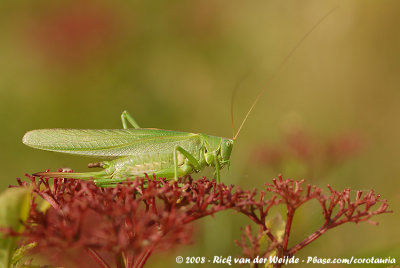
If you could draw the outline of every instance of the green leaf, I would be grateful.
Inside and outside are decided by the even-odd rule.
[[[279,212],[277,212],[274,217],[273,217],[265,222],[266,226],[271,232],[275,237],[279,243],[282,242],[285,232],[286,223]],[[268,261],[269,262],[266,262],[264,267],[267,268],[271,268],[275,267],[275,264]],[[273,256],[277,255],[277,251],[275,248],[269,255],[269,257],[273,257]],[[262,236],[265,238],[266,236],[267,235]]]
[[[31,192],[29,188],[10,188],[0,194],[0,227],[5,228],[11,228],[19,233],[23,230],[23,226],[20,220],[25,221],[28,215],[30,203],[30,194]],[[15,246],[17,239],[16,237],[7,237],[0,233],[0,268],[9,268],[11,264],[11,257],[15,250]]]
[[[266,226],[272,233],[276,238],[278,242],[282,242],[285,231],[286,223],[283,219],[280,213],[276,213],[276,215],[270,219],[269,218],[266,222]]]
[[[36,245],[35,241],[34,243],[30,243],[26,245],[20,247],[16,249],[12,257],[11,264],[12,267],[22,267],[19,264],[24,256],[25,256],[25,253],[30,250],[36,246]]]

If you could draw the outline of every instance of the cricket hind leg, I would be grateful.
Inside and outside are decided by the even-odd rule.
[[[140,127],[130,114],[126,111],[123,111],[121,115],[122,124],[124,129],[128,129],[128,123],[129,123],[135,128],[140,128]]]
[[[84,180],[95,179],[93,180],[100,179],[106,179],[110,180],[111,176],[107,171],[108,170],[101,170],[103,171],[91,172],[80,173],[70,172],[40,172],[32,174],[32,175],[37,177],[41,176],[51,178],[64,178],[79,179]]]
[[[129,178],[127,177],[123,177],[125,178],[117,178],[113,179],[107,178],[95,179],[94,182],[97,186],[102,187],[114,187],[119,183],[127,182]],[[157,178],[163,178],[170,179],[174,178],[174,177],[176,173],[175,168],[170,168],[164,169],[157,171],[152,174],[153,175]],[[192,172],[194,168],[190,165],[186,164],[178,168],[178,176],[182,177]],[[133,180],[138,177],[142,178],[146,176],[145,172],[132,177],[131,180]],[[147,174],[150,176],[151,178],[151,174]]]

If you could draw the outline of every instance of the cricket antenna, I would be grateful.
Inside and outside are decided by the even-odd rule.
[[[316,28],[329,16],[340,6],[336,6],[319,19],[309,31],[304,34],[304,35],[289,52],[282,61],[278,67],[271,76],[269,80],[270,84],[272,81],[287,62],[288,60],[294,53],[299,47]],[[265,90],[265,88],[260,91],[244,118],[236,134],[234,133],[233,106],[233,100],[236,94],[237,89],[239,84],[243,81],[243,77],[236,87],[232,95],[231,104],[231,114],[232,120],[233,136],[233,140],[235,140],[240,132],[243,126],[244,125],[253,109],[261,97]],[[248,75],[244,76],[245,77]]]
[[[231,110],[230,112],[231,114],[232,132],[232,139],[235,139],[235,135],[234,118],[234,111],[233,107],[235,98],[236,98],[236,94],[241,85],[245,79],[249,76],[250,72],[249,70],[248,72],[246,72],[236,84],[231,96],[231,102],[230,106]]]

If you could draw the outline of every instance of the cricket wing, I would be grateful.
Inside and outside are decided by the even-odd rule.
[[[41,129],[27,132],[23,138],[23,143],[31,147],[44,150],[66,153],[89,156],[107,158],[113,158],[145,153],[146,152],[172,152],[175,145],[187,142],[187,140],[192,140],[198,144],[200,140],[199,134],[156,129],[61,129]]]

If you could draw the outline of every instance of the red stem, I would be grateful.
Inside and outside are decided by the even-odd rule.
[[[110,268],[110,267],[104,259],[94,250],[93,249],[87,248],[87,250],[89,254],[100,267],[105,268]]]
[[[124,261],[123,253],[120,253],[115,256],[116,260],[116,267],[119,268],[126,268]]]
[[[287,217],[286,222],[285,231],[282,243],[282,245],[279,251],[279,246],[277,247],[278,251],[278,257],[290,256],[289,251],[288,253],[287,248],[289,241],[290,233],[294,215],[295,211],[295,210],[289,203],[287,206]],[[279,263],[275,265],[278,268],[282,267],[283,263]]]
[[[144,252],[144,253],[139,260],[139,261],[135,266],[135,268],[140,268],[144,267],[145,264],[152,253],[153,249],[153,247],[149,249]]]
[[[125,260],[125,266],[126,268],[130,268],[134,267],[134,254],[129,254],[128,252],[124,252],[123,256],[126,258],[124,258]]]
[[[315,240],[327,231],[330,227],[326,226],[323,226],[316,231],[301,242],[291,248],[287,251],[288,255],[294,255],[295,253]]]
[[[265,231],[270,240],[274,243],[277,243],[277,241],[275,237],[271,232],[269,228],[267,228],[264,222],[257,217],[258,216],[254,214],[256,213],[247,213],[247,212],[242,210],[241,213],[245,215],[254,222],[260,226],[262,226],[263,230],[264,231]]]
[[[285,254],[286,254],[287,247],[289,242],[289,238],[292,224],[295,211],[296,210],[289,205],[287,207],[287,218],[286,222],[285,231],[282,244],[282,253]]]
[[[37,194],[48,202],[49,202],[51,206],[57,210],[61,211],[60,210],[59,204],[51,197],[51,196],[46,193],[41,192],[39,191],[35,191]]]

